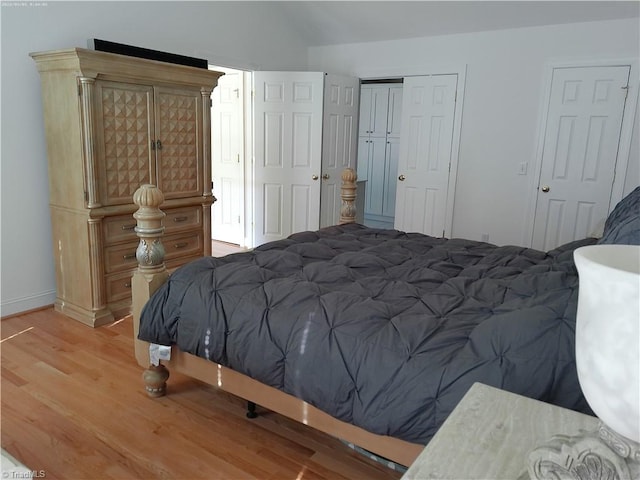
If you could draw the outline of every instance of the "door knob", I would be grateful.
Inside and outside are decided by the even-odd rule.
[[[401,174],[398,178],[398,180],[403,181],[404,181],[406,177],[405,176]]]
[[[325,180],[328,180],[330,178],[329,174],[325,174],[321,177]]]
[[[546,193],[550,191],[550,190],[549,186],[544,186],[541,188],[542,192]]]
[[[312,175],[312,180],[316,181],[319,178],[318,175],[314,175],[316,174]]]

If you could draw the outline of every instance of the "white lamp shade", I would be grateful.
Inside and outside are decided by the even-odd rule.
[[[579,290],[576,332],[576,362],[579,381],[585,397],[591,408],[604,424],[621,435],[636,442],[640,442],[640,246],[626,245],[594,245],[575,249],[574,258],[579,274]]]

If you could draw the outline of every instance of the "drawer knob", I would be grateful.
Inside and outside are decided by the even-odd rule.
[[[174,217],[173,221],[175,222],[173,223],[178,223],[183,222],[189,219],[188,218],[187,216],[180,216],[178,217]]]
[[[122,225],[121,228],[124,231],[131,231],[135,229],[136,225],[137,224],[124,224],[126,225]]]
[[[174,248],[178,249],[183,248],[189,245],[188,244],[187,242],[182,242],[174,244]]]
[[[124,254],[123,257],[124,260],[129,260],[134,259],[136,258],[136,254],[135,252],[131,254]]]

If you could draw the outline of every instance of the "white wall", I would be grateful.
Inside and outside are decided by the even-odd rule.
[[[291,31],[271,5],[254,2],[46,2],[36,2],[4,2],[0,8],[1,32],[1,71],[2,139],[1,148],[0,315],[6,315],[50,304],[56,295],[49,214],[46,151],[38,74],[28,52],[74,47],[85,47],[87,38],[98,38],[207,59],[213,64],[252,69],[297,70],[321,70],[358,75],[378,69],[421,69],[434,65],[468,65],[453,234],[478,239],[481,232],[488,232],[495,243],[521,243],[526,219],[526,196],[532,177],[516,175],[518,163],[528,161],[533,170],[545,61],[638,56],[638,19],[409,40],[307,49]],[[639,176],[637,135],[633,143],[629,172]],[[627,191],[640,182],[627,180]]]
[[[212,64],[259,69],[305,69],[308,51],[290,32],[273,8],[259,3],[229,2],[45,2],[40,6],[34,6],[38,2],[3,2],[0,8],[2,61],[1,230],[0,240],[1,296],[0,310],[3,316],[53,303],[55,296],[55,277],[51,241],[51,229],[48,206],[48,176],[39,80],[35,65],[28,52],[86,46],[88,38],[97,38],[185,55],[208,59]]]
[[[637,18],[629,20],[607,21],[421,38],[417,39],[310,48],[308,68],[361,76],[378,76],[390,71],[414,73],[467,64],[466,79],[452,236],[481,240],[482,233],[488,233],[492,243],[528,245],[528,202],[535,183],[536,152],[545,78],[549,62],[628,58],[637,59],[639,55],[639,24]],[[639,172],[638,134],[636,130],[630,156],[629,175],[625,184],[625,194],[640,183]],[[528,162],[528,175],[517,175],[520,162]],[[632,89],[638,87],[638,77],[631,82]]]

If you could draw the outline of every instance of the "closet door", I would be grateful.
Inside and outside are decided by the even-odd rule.
[[[369,135],[371,128],[372,104],[372,89],[370,85],[361,85],[360,90],[359,120],[358,135],[362,137]]]
[[[367,180],[365,187],[364,223],[369,226],[383,228],[392,228],[395,211],[396,176],[398,157],[398,151],[402,121],[402,97],[403,87],[399,84],[374,84],[363,86],[361,114],[368,126],[366,129],[361,129],[360,145],[364,144],[366,148],[359,150],[358,171],[358,178]]]
[[[403,90],[403,86],[389,87],[386,134],[391,137],[398,138],[400,137],[402,122],[402,112]]]
[[[389,97],[389,87],[376,85],[371,87],[371,114],[369,135],[373,137],[385,138],[388,131],[388,119]]]
[[[395,210],[397,186],[397,171],[398,167],[402,120],[402,110],[403,88],[402,86],[389,87],[387,122],[387,142],[385,158],[384,202],[383,207],[383,215],[388,218],[388,222],[393,222],[393,218],[395,214]]]
[[[380,216],[384,215],[385,196],[385,179],[387,172],[386,156],[387,148],[387,142],[386,138],[381,138],[371,137],[368,141],[368,160],[366,192],[365,197],[365,207],[364,212],[366,216]]]
[[[452,148],[457,82],[457,74],[405,78],[402,109],[403,129],[399,155],[395,224],[396,229],[406,231],[417,232],[439,237],[444,236],[448,203],[452,201],[453,192],[449,192],[449,179]]]
[[[397,175],[400,147],[400,138],[388,136],[386,141],[385,158],[385,167],[384,196],[382,210],[382,215],[391,218],[395,215],[395,210],[397,190]]]
[[[629,81],[630,65],[564,68],[555,68],[553,72],[544,137],[544,145],[532,241],[533,248],[547,251],[574,240],[594,235],[606,219],[612,194]]]

